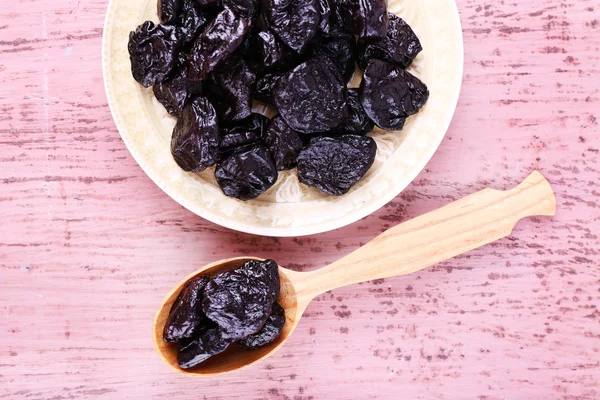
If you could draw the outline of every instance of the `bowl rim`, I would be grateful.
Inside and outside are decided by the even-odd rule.
[[[457,39],[457,54],[460,58],[456,61],[457,71],[456,77],[457,81],[453,83],[453,91],[451,102],[448,106],[450,117],[440,128],[444,133],[428,146],[427,150],[416,167],[407,176],[403,184],[397,186],[386,194],[381,195],[368,206],[354,211],[338,219],[319,224],[316,228],[311,226],[291,227],[260,227],[213,215],[207,209],[199,210],[183,196],[179,196],[162,183],[127,138],[117,116],[116,103],[109,84],[109,63],[106,49],[109,45],[110,36],[108,27],[113,6],[119,0],[109,0],[103,26],[101,53],[102,53],[102,69],[103,83],[108,104],[112,118],[122,139],[130,154],[147,176],[164,192],[176,202],[194,214],[213,223],[235,231],[262,236],[283,237],[292,237],[314,235],[338,229],[356,222],[372,214],[387,204],[405,190],[423,170],[436,152],[447,133],[454,118],[458,104],[464,76],[464,40],[461,21],[456,1],[452,0],[452,11],[453,25]]]

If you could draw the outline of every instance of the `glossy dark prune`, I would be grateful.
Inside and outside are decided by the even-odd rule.
[[[343,195],[365,175],[374,162],[377,147],[375,142],[371,137],[351,135],[344,135],[336,137],[328,137],[324,136],[312,138],[308,146],[303,149],[297,159],[298,163],[298,177],[300,182],[309,186],[313,186],[328,194],[336,196]]]
[[[261,71],[267,69],[285,69],[293,66],[300,60],[299,56],[277,38],[274,33],[266,29],[257,32],[253,35],[251,43],[252,49],[252,67],[257,71]]]
[[[199,330],[205,318],[202,312],[202,302],[204,289],[209,281],[208,277],[200,276],[187,282],[173,305],[163,331],[163,340],[166,342],[178,342],[184,340],[191,340]]]
[[[256,262],[249,267],[247,263],[242,267],[235,270],[222,273],[214,277],[208,284],[204,293],[203,310],[207,317],[218,324],[222,332],[222,338],[238,340],[255,333],[262,328],[271,312],[273,303],[275,301],[272,280],[273,276],[268,269],[270,263],[264,263]]]
[[[232,10],[226,8],[218,14],[214,20],[207,25],[204,31],[195,42],[191,51],[188,63],[188,79],[192,81],[202,81],[222,62],[234,53],[242,43],[250,28],[249,21],[243,18],[236,16]]]
[[[266,282],[272,293],[275,302],[279,296],[280,290],[279,266],[274,260],[268,259],[263,261],[255,260],[246,261],[242,268],[244,273],[253,278]]]
[[[252,96],[256,80],[256,76],[248,67],[245,61],[240,58],[234,58],[227,61],[218,68],[212,75],[208,89],[212,94],[213,103],[221,122],[225,122],[238,121],[251,115],[251,106]]]
[[[284,309],[277,303],[274,303],[273,305],[271,314],[264,325],[261,330],[254,334],[250,335],[245,338],[238,341],[241,346],[247,349],[252,350],[265,346],[275,341],[280,335],[286,320]]]
[[[330,19],[333,11],[335,14],[335,10],[332,10],[332,5],[330,0],[319,0],[318,2],[320,17],[319,29],[322,32],[328,33],[330,30]]]
[[[243,200],[249,200],[254,199],[274,185],[278,176],[277,170],[273,161],[267,149],[262,146],[258,146],[241,152],[237,152],[223,159],[218,163],[215,171],[215,175],[217,182],[225,195]]]
[[[406,68],[412,63],[415,58],[423,49],[418,38],[409,25],[404,20],[397,16],[390,13],[389,18],[388,32],[385,38],[372,40],[359,39],[358,44],[358,64],[361,69],[365,69],[370,59],[378,59],[396,64],[402,68]]]
[[[195,97],[202,93],[202,83],[189,83],[186,78],[185,58],[180,55],[180,66],[176,71],[173,77],[153,86],[153,91],[156,98],[165,108],[170,114],[176,117],[180,117],[185,105]]]
[[[219,148],[220,152],[223,154],[251,145],[255,144],[261,141],[266,129],[269,119],[262,114],[254,113],[251,116],[235,124],[221,128],[221,134]]]
[[[387,32],[388,24],[387,0],[339,0],[337,3],[337,8],[339,15],[345,26],[348,30],[363,38],[384,38]]]
[[[329,57],[316,57],[305,62],[289,72],[282,75],[275,85],[272,90],[273,103],[277,108],[281,116],[292,129],[302,133],[318,133],[327,132],[337,127],[348,117],[346,88],[342,75],[338,68]]]
[[[285,121],[278,115],[271,120],[264,136],[264,144],[268,148],[278,171],[294,168],[296,164],[296,159],[304,145],[302,140],[298,133],[289,127]]]
[[[189,369],[201,363],[209,358],[226,350],[233,341],[234,340],[224,337],[223,333],[217,325],[213,323],[208,325],[200,335],[199,337],[181,348],[177,357],[179,366],[183,369]]]
[[[199,172],[215,164],[218,158],[219,131],[216,111],[207,99],[202,97],[198,97],[185,107],[173,131],[171,146],[171,151],[174,158],[177,163],[184,171],[193,172]]]
[[[259,11],[260,5],[260,0],[221,0],[221,5],[226,8],[230,8],[239,15],[246,18],[253,19],[257,17]]]
[[[181,10],[174,22],[179,29],[178,34],[182,46],[187,50],[201,32],[203,27],[209,22],[211,18],[209,14],[199,8],[195,0],[183,0]]]
[[[348,102],[349,118],[336,130],[342,133],[347,134],[362,135],[366,134],[373,130],[374,124],[364,110],[359,98],[359,94],[357,89],[348,89]]]
[[[321,37],[313,44],[312,52],[314,56],[327,56],[338,66],[344,78],[345,82],[349,81],[355,71],[356,51],[356,40],[354,35],[348,34],[328,37],[327,36]]]
[[[166,24],[171,23],[177,18],[182,7],[183,0],[158,0],[157,5],[158,16],[161,22]]]
[[[146,21],[135,30],[130,33],[129,37],[128,50],[130,55],[132,74],[135,80],[145,87],[150,87],[165,80],[176,66],[178,59],[178,40],[175,27],[166,25],[156,25],[151,21]]]
[[[282,42],[298,53],[302,53],[312,38],[318,31],[320,19],[320,14],[318,0],[263,0],[263,11],[266,24]]]
[[[273,99],[272,92],[273,88],[277,82],[281,77],[281,75],[276,73],[266,73],[261,75],[257,79],[256,86],[254,94],[254,98],[264,103],[271,104],[273,103]]]
[[[418,112],[428,99],[429,93],[426,85],[418,79],[398,66],[381,60],[372,59],[365,70],[360,87],[359,96],[365,112],[374,123],[384,129],[389,130],[402,129],[407,117]]]

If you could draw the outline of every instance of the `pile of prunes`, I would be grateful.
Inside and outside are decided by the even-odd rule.
[[[286,320],[284,309],[277,303],[280,287],[278,265],[274,260],[254,261],[247,262],[240,268],[217,275],[211,279],[205,276],[199,276],[187,282],[174,303],[164,327],[163,341],[179,344],[178,362],[180,367],[184,369],[192,368],[213,356],[221,353],[235,342],[244,349],[254,350],[274,342],[279,336]]]
[[[425,84],[405,70],[422,50],[420,41],[407,23],[387,11],[386,0],[158,0],[159,25],[148,20],[130,34],[129,49],[133,77],[144,87],[153,87],[155,98],[178,120],[172,134],[171,151],[176,162],[184,171],[199,172],[215,165],[215,178],[225,195],[244,200],[254,199],[276,183],[279,171],[297,167],[299,181],[331,195],[343,195],[365,175],[375,160],[376,142],[366,135],[376,126],[386,130],[402,129],[407,117],[418,112],[428,99],[429,92]],[[252,111],[254,100],[271,105],[280,113],[271,119]],[[347,88],[357,66],[364,71],[360,88]]]

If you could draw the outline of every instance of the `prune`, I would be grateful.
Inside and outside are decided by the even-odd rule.
[[[347,82],[352,76],[355,71],[356,49],[356,40],[354,36],[355,35],[348,34],[329,37],[325,36],[318,39],[313,46],[312,51],[313,55],[317,56],[321,55],[329,57],[338,67],[342,73],[345,82]]]
[[[192,99],[202,93],[202,83],[191,83],[186,80],[186,74],[185,62],[179,64],[182,66],[176,70],[174,77],[157,84],[153,86],[153,91],[156,98],[172,116],[180,117],[184,107]],[[180,59],[184,58],[180,53]]]
[[[339,0],[337,4],[337,8],[342,21],[347,29],[363,38],[382,38],[386,36],[388,24],[387,0]]]
[[[222,154],[226,154],[234,150],[255,144],[261,141],[267,126],[269,119],[263,115],[254,112],[251,116],[235,124],[221,128],[221,135],[219,149]]]
[[[265,69],[285,69],[294,66],[299,60],[299,56],[293,52],[290,48],[280,41],[269,29],[259,31],[253,35],[251,45],[253,49],[252,60],[252,67],[257,71],[261,71]]]
[[[234,14],[232,10],[226,8],[218,14],[214,20],[208,24],[204,31],[195,42],[191,51],[188,63],[188,79],[194,81],[203,81],[220,63],[233,54],[242,43],[250,28],[249,21]]]
[[[158,0],[157,7],[158,15],[161,22],[167,24],[172,23],[177,17],[182,7],[183,0]]]
[[[321,32],[329,33],[330,29],[330,19],[332,12],[335,12],[335,10],[332,10],[332,5],[330,0],[319,0],[318,4],[319,6],[320,20],[319,27]]]
[[[282,75],[273,88],[272,93],[274,103],[282,117],[291,128],[302,133],[316,133],[327,132],[341,124],[348,117],[346,88],[341,73],[335,64],[327,57],[319,57],[308,60],[291,71]]]
[[[251,98],[256,80],[256,76],[248,67],[245,61],[240,58],[234,58],[227,61],[223,64],[213,73],[208,87],[212,94],[213,104],[222,122],[238,121],[247,117],[251,114]]]
[[[276,167],[278,171],[294,168],[296,164],[296,159],[303,146],[303,142],[298,133],[289,127],[285,121],[278,114],[270,122],[264,137],[264,142],[270,153],[275,163]]]
[[[407,117],[416,113],[426,102],[429,96],[429,92],[426,85],[417,78],[396,65],[380,60],[374,59],[369,62],[364,74],[360,87],[359,97],[366,113],[373,122],[380,127],[387,130],[402,129]]]
[[[244,273],[253,278],[266,282],[270,289],[273,296],[274,302],[279,296],[280,288],[279,265],[273,260],[268,259],[263,261],[251,260],[245,263],[242,268]]]
[[[199,364],[214,355],[221,353],[226,350],[233,340],[225,337],[219,327],[215,324],[209,324],[202,334],[190,343],[181,348],[178,355],[178,362],[180,367],[184,369],[189,369]]]
[[[187,282],[173,305],[163,331],[163,338],[165,342],[175,342],[192,339],[199,330],[201,325],[205,318],[202,312],[202,303],[204,288],[210,280],[206,277],[202,276],[193,279]]]
[[[253,96],[255,99],[268,104],[273,104],[273,99],[272,92],[273,88],[277,82],[281,77],[281,75],[276,73],[265,73],[257,78],[255,91]]]
[[[245,265],[239,269],[223,273],[216,276],[207,285],[203,302],[203,310],[207,317],[218,324],[222,332],[222,338],[237,340],[241,339],[260,330],[265,323],[272,310],[272,306],[274,301],[273,288],[270,280],[272,275],[267,272],[268,264],[260,264],[248,269]],[[259,273],[258,268],[262,266],[263,272]]]
[[[374,58],[393,63],[403,68],[407,68],[413,61],[418,54],[423,50],[420,41],[411,28],[404,20],[397,16],[390,13],[389,18],[388,32],[385,38],[372,40],[359,39],[358,44],[358,64],[361,69],[365,69],[369,60]]]
[[[129,38],[128,49],[130,56],[132,72],[134,79],[145,87],[149,87],[161,82],[167,78],[177,63],[178,51],[178,40],[175,27],[166,25],[156,25],[151,21],[146,21],[135,30],[130,33]]]
[[[357,89],[348,89],[348,102],[349,118],[336,130],[341,133],[359,135],[363,135],[373,130],[374,124],[367,115],[359,99],[359,94]]]
[[[267,25],[279,38],[285,44],[298,53],[302,53],[312,38],[318,31],[320,19],[320,14],[318,0],[263,0],[264,19]]]
[[[259,0],[222,0],[221,2],[222,6],[226,8],[230,8],[234,11],[239,15],[246,18],[253,19],[257,17],[259,9]]]
[[[273,161],[267,149],[262,146],[258,146],[241,152],[237,152],[223,159],[218,163],[215,171],[215,175],[217,182],[225,195],[243,200],[249,200],[257,197],[275,184],[278,176],[277,170]]]
[[[210,20],[209,14],[201,10],[200,9],[194,0],[183,0],[182,8],[174,22],[179,29],[178,34],[182,46],[186,49],[192,44],[200,33],[202,29]]]
[[[274,303],[273,305],[271,314],[264,325],[261,330],[254,334],[250,335],[245,338],[238,341],[239,344],[243,347],[250,350],[254,350],[269,344],[276,340],[279,336],[286,321],[285,312],[283,308],[278,303]]]
[[[206,98],[198,97],[185,107],[173,131],[171,146],[171,151],[174,158],[177,163],[184,171],[199,172],[211,166],[217,161],[218,155],[219,131],[216,112],[213,107]]]
[[[318,137],[312,138],[308,146],[303,149],[297,158],[299,182],[315,187],[328,194],[338,196],[344,194],[365,175],[372,165],[376,154],[376,143],[372,138],[364,136],[347,135],[336,137]]]

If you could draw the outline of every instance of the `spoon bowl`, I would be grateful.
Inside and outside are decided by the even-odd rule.
[[[256,350],[245,350],[235,344],[230,345],[226,351],[210,358],[192,369],[184,370],[179,367],[177,360],[178,346],[162,341],[163,329],[172,306],[187,281],[199,275],[213,276],[242,266],[246,261],[263,259],[251,257],[232,258],[210,264],[189,275],[170,292],[161,305],[154,321],[154,342],[156,350],[165,362],[182,374],[207,377],[234,371],[253,364],[273,354],[285,343],[297,326],[303,313],[312,299],[318,295],[339,287],[366,281],[409,274],[497,240],[509,235],[518,221],[529,216],[555,215],[556,200],[550,184],[539,172],[534,172],[515,188],[505,191],[486,189],[389,229],[365,245],[339,260],[326,267],[311,272],[297,272],[279,266],[281,288],[278,302],[285,309],[286,321],[280,336],[271,344]]]

